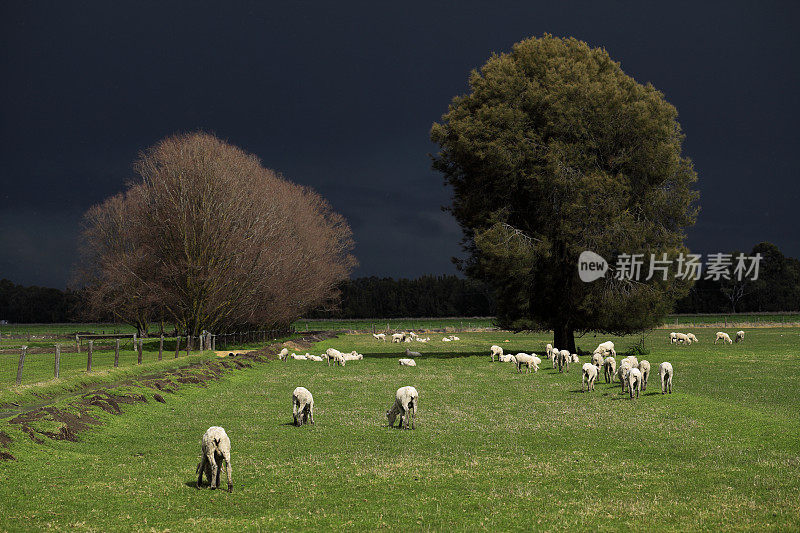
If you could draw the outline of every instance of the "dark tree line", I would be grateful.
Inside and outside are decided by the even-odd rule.
[[[414,317],[481,316],[493,316],[495,312],[494,300],[487,285],[480,282],[451,275],[433,276],[429,275],[413,279],[402,279],[370,277],[357,278],[343,282],[340,286],[341,300],[328,308],[320,308],[306,316],[310,318],[381,318]]]
[[[33,286],[27,287],[15,284],[9,280],[3,278],[0,282],[0,320],[5,320],[16,323],[59,323],[72,321],[78,316],[80,297],[78,293],[71,291],[62,291],[58,289]]]

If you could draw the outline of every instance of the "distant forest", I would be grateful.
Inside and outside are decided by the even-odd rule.
[[[341,300],[306,314],[303,318],[386,318],[409,317],[494,316],[495,307],[491,289],[482,282],[450,275],[441,275],[407,279],[365,277],[348,280],[341,284]],[[784,256],[777,247],[769,243],[760,243],[749,254],[761,253],[762,257],[758,280],[739,282],[732,280],[698,280],[687,296],[677,302],[674,313],[800,312],[800,263],[798,259]],[[0,319],[13,323],[79,322],[102,317],[86,317],[80,292],[32,286],[27,288],[3,278],[0,282]]]

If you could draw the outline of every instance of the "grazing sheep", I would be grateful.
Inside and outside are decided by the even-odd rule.
[[[560,351],[556,348],[552,348],[551,352],[552,368],[555,369],[557,365],[558,360]]]
[[[641,373],[642,377],[642,390],[646,390],[647,385],[650,371],[651,367],[650,363],[646,360],[642,360],[639,364],[639,369]]]
[[[597,367],[593,364],[588,362],[583,364],[582,370],[582,391],[584,390],[583,386],[587,385],[586,391],[594,391],[594,384],[598,374]]]
[[[743,330],[740,330],[736,332],[735,338],[735,342],[739,343],[737,342],[743,341],[745,333]]]
[[[634,356],[628,356],[622,360],[623,362],[628,361],[630,365],[631,368],[637,368],[639,367],[639,363],[638,359]]]
[[[307,356],[303,355],[299,355],[294,353],[291,353],[289,357],[295,360],[307,360]]]
[[[559,372],[562,373],[565,371],[568,372],[569,366],[571,359],[571,355],[568,350],[560,350],[558,356],[558,364]]]
[[[314,426],[313,411],[314,402],[312,394],[305,387],[298,387],[293,391],[292,400],[294,421],[294,425],[298,427],[308,422]]]
[[[606,342],[599,344],[597,348],[595,349],[593,353],[600,353],[605,356],[609,355],[616,357],[615,347],[613,341],[606,341]]]
[[[279,360],[286,361],[288,357],[289,351],[287,348],[283,348],[278,354],[278,356]]]
[[[668,391],[671,395],[672,391],[673,368],[670,362],[662,362],[659,366],[659,370],[661,385],[662,394],[664,394]]]
[[[356,353],[354,352],[350,352],[352,353],[342,354],[342,359],[345,361],[349,361],[362,360],[363,358],[363,354]]]
[[[530,373],[531,368],[533,368],[535,372],[538,372],[538,365],[542,360],[533,354],[519,353],[514,356],[518,372],[522,372],[523,365],[527,367],[526,373]]]
[[[451,341],[459,341],[460,339],[460,338],[454,335],[450,335],[449,338],[450,336]]]
[[[580,362],[579,356],[576,354],[572,354],[571,357],[571,362],[576,364]]]
[[[495,345],[493,345],[490,347],[492,362],[494,362],[495,358],[495,356],[502,356],[504,352],[502,347]]]
[[[414,360],[415,359],[405,358],[400,358],[399,361],[400,366],[417,366]]]
[[[373,334],[373,336],[376,340],[380,340],[384,342],[386,341],[386,334],[382,333],[378,334]]]
[[[404,341],[405,335],[402,333],[395,333],[391,335],[391,342],[394,343],[399,343]]]
[[[638,368],[631,368],[628,374],[628,386],[630,394],[631,399],[635,398],[634,397],[634,391],[637,399],[641,390],[642,384],[642,374]]]
[[[597,368],[598,374],[599,376],[599,372],[604,363],[604,356],[599,353],[594,353],[592,356],[591,360],[591,364],[592,364]]]
[[[498,361],[501,362],[512,362],[516,365],[516,357],[510,354],[505,354],[507,355],[502,355],[498,356]]]
[[[223,461],[224,462],[227,477],[228,491],[232,492],[233,488],[232,477],[232,470],[230,457],[231,445],[230,440],[225,431],[222,427],[212,426],[206,431],[201,440],[202,458],[196,469],[196,473],[198,473],[197,488],[201,488],[203,475],[205,473],[211,488],[213,490],[219,487],[219,479]]]
[[[723,340],[723,343],[727,343],[732,344],[732,341],[730,337],[727,333],[721,331],[716,333],[716,337],[714,343],[715,345],[719,340]]]
[[[409,419],[411,419],[411,430],[415,429],[415,420],[417,411],[419,394],[413,386],[407,386],[397,389],[395,401],[390,410],[385,413],[389,423],[389,427],[394,427],[394,422],[398,414],[400,414],[400,419],[398,427],[409,428]]]
[[[671,332],[669,335],[669,339],[671,344],[673,344],[677,343],[677,333],[675,332]]]
[[[623,359],[620,364],[617,370],[617,376],[621,383],[622,394],[626,389],[628,374],[632,367],[630,361],[626,359]]]
[[[450,339],[446,337],[444,337],[443,339],[442,337],[442,342],[451,342],[451,339]]]
[[[553,359],[553,349],[552,345],[548,343],[546,346],[546,351],[548,361]]]
[[[687,333],[686,336],[688,337],[690,341],[695,343],[699,343],[699,341],[697,337],[692,333]]]
[[[423,355],[419,352],[416,352],[412,351],[407,348],[405,351],[405,353],[406,357],[411,358],[416,357],[420,357]]]
[[[308,354],[306,355],[307,359],[314,361],[319,362],[323,361],[325,359],[323,357],[310,354]]]
[[[608,356],[604,361],[604,377],[606,383],[610,382],[613,383],[614,377],[615,372],[616,374],[616,361],[614,357]]]
[[[426,343],[431,340],[430,339],[429,337],[425,338],[418,337],[417,336],[416,341],[422,343]]]
[[[326,355],[328,359],[328,363],[329,367],[332,359],[333,361],[334,367],[335,365],[345,366],[346,361],[342,353],[337,350],[333,348],[328,348],[326,351]]]
[[[692,341],[690,337],[688,335],[681,333],[676,333],[676,338],[678,343],[684,344],[691,345]]]

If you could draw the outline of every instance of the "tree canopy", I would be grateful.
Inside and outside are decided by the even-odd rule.
[[[340,282],[347,278],[355,263],[351,231],[344,218],[332,211],[328,203],[314,191],[294,184],[262,166],[259,159],[204,132],[168,137],[142,153],[134,165],[139,178],[127,190],[90,209],[85,216],[80,274],[91,307],[99,314],[111,311],[117,318],[141,326],[160,317],[174,323],[179,329],[196,336],[202,329],[218,331],[246,325],[286,325],[305,311],[331,298]]]
[[[454,191],[450,210],[462,228],[467,259],[460,265],[469,275],[488,281],[496,292],[499,325],[515,329],[554,329],[556,346],[574,350],[574,332],[593,330],[625,334],[655,325],[690,285],[680,279],[618,280],[611,275],[589,284],[578,280],[577,256],[584,250],[594,251],[613,264],[622,253],[666,254],[672,258],[683,249],[684,229],[695,222],[697,193],[692,187],[697,177],[690,160],[681,154],[682,136],[675,109],[653,85],[636,83],[602,48],[592,48],[579,40],[546,35],[516,43],[510,52],[492,56],[480,70],[470,73],[468,94],[454,98],[441,122],[433,125],[430,138],[441,147],[432,164]]]

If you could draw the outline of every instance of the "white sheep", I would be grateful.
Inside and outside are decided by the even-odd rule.
[[[414,359],[406,358],[400,358],[399,361],[400,366],[417,366],[415,361]]]
[[[692,333],[687,333],[686,336],[692,341],[690,342],[699,343],[699,341],[697,337]]]
[[[564,371],[568,372],[571,359],[571,353],[567,350],[560,350],[558,356],[558,362],[559,372],[564,372]]]
[[[294,425],[298,427],[308,422],[314,426],[313,411],[314,402],[312,394],[305,387],[298,387],[293,390],[292,398]]]
[[[626,359],[621,360],[618,368],[617,369],[617,376],[621,383],[621,388],[623,393],[625,393],[628,376],[628,374],[632,367],[630,361]]]
[[[554,369],[556,368],[559,354],[560,351],[556,348],[554,346],[551,350],[551,354],[552,368]]]
[[[279,360],[286,361],[288,357],[289,351],[287,348],[283,348],[278,354],[278,356]]]
[[[295,360],[307,360],[307,356],[305,355],[300,355],[293,353],[292,353],[288,356],[291,358]]]
[[[546,351],[548,361],[553,359],[553,347],[552,345],[548,343],[546,346]]]
[[[391,342],[394,343],[399,343],[404,341],[405,335],[402,333],[395,333],[391,335]]]
[[[670,362],[662,362],[659,366],[659,371],[661,383],[662,394],[664,394],[668,391],[671,395],[672,391],[673,368]]]
[[[443,337],[442,340],[442,342],[451,342],[451,339],[447,338],[448,337]]]
[[[319,362],[323,361],[325,359],[323,357],[311,354],[306,354],[307,359],[314,361]]]
[[[642,360],[639,364],[639,369],[641,373],[642,377],[642,390],[646,390],[646,388],[648,381],[649,375],[651,368],[650,362],[646,360]]]
[[[593,353],[600,353],[605,356],[609,355],[616,357],[615,346],[612,341],[607,341],[598,345],[598,346]]]
[[[671,344],[673,344],[677,343],[677,333],[675,332],[671,332],[669,335],[669,339]]]
[[[634,391],[637,399],[641,390],[642,384],[642,374],[638,368],[631,368],[628,374],[628,386],[630,394],[631,399],[635,398],[634,397]]]
[[[460,339],[460,338],[454,335],[450,335],[449,338],[450,336],[451,341],[459,341]]]
[[[676,333],[676,338],[678,343],[684,344],[691,345],[692,341],[690,337],[687,335],[683,333]]]
[[[406,386],[398,389],[396,393],[395,401],[390,410],[385,413],[389,423],[389,427],[394,427],[394,422],[398,414],[400,414],[400,420],[398,426],[408,429],[409,425],[409,419],[411,419],[411,430],[415,429],[415,420],[417,411],[419,394],[415,388],[411,386]]]
[[[346,361],[342,353],[337,350],[333,348],[328,348],[326,351],[326,356],[328,360],[328,365],[330,365],[332,359],[335,367],[336,365],[345,366]]]
[[[430,338],[428,337],[424,338],[418,337],[417,336],[416,341],[422,343],[426,343],[430,341]]]
[[[228,490],[231,493],[233,489],[231,459],[230,460],[231,445],[230,440],[225,431],[222,427],[212,426],[204,433],[201,439],[201,446],[202,458],[196,469],[196,473],[198,473],[197,488],[201,488],[203,475],[205,473],[212,490],[219,487],[219,481],[220,473],[224,461],[227,478]]]
[[[592,356],[591,360],[591,364],[595,366],[596,367],[598,371],[598,376],[599,374],[600,369],[604,364],[604,360],[605,360],[602,354],[598,353],[594,353]]]
[[[362,360],[363,358],[363,354],[355,353],[354,354],[355,351],[350,353],[342,354],[342,359],[345,361],[349,361]]]
[[[382,333],[378,333],[380,334],[372,334],[375,339],[378,340],[385,342],[386,338],[386,334]]]
[[[723,340],[723,343],[727,343],[732,344],[732,341],[730,337],[727,333],[721,331],[716,333],[716,337],[714,343],[715,345],[719,340]]]
[[[637,368],[639,367],[639,363],[638,359],[634,356],[628,356],[622,360],[623,362],[628,361],[630,365],[631,368]]]
[[[538,372],[538,364],[541,363],[541,359],[534,354],[518,353],[514,357],[518,372],[522,372],[523,365],[527,367],[526,373],[530,373],[531,368],[533,368],[535,372]]]
[[[516,357],[510,354],[504,354],[506,355],[502,355],[498,356],[498,361],[503,362],[511,362],[515,364],[516,365]]]
[[[579,356],[576,354],[571,354],[571,362],[576,364],[580,362]]]
[[[582,370],[582,391],[584,390],[583,386],[587,385],[586,391],[594,391],[594,384],[598,374],[597,367],[593,364],[588,362],[583,364]]]
[[[502,356],[504,352],[502,347],[496,345],[492,345],[490,348],[492,362],[494,362],[495,358],[495,356]]]
[[[743,330],[740,330],[736,332],[735,338],[735,342],[739,343],[737,342],[743,341],[745,333]]]
[[[614,377],[615,372],[616,374],[616,361],[614,357],[608,356],[604,361],[604,377],[606,383],[610,382],[613,383]]]

